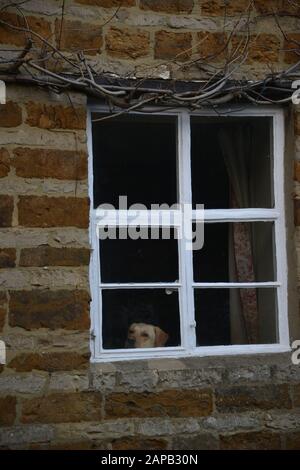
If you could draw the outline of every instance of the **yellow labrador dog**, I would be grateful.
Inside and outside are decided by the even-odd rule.
[[[163,347],[167,341],[170,336],[160,328],[156,326],[150,324],[142,323],[132,323],[129,328],[128,333],[126,344],[126,348],[146,348]]]

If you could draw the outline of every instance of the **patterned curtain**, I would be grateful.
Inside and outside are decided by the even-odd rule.
[[[223,156],[227,169],[230,185],[230,208],[240,208],[251,207],[251,199],[249,179],[249,173],[247,165],[251,157],[251,129],[244,125],[236,126],[235,124],[234,128],[227,126],[219,132],[219,140]],[[234,298],[236,291],[231,292],[231,322],[239,322],[239,329],[234,323],[231,330],[234,331],[236,337],[232,339],[235,344],[243,342],[242,338],[244,338],[248,344],[254,344],[258,342],[259,325],[257,295],[256,289],[247,289],[241,288],[239,291],[239,299]],[[245,222],[232,223],[231,238],[232,253],[233,259],[231,263],[230,281],[241,282],[255,282],[255,278],[251,230],[250,224]],[[243,325],[245,331],[240,331],[241,325]]]

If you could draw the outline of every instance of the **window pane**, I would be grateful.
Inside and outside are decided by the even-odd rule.
[[[173,228],[167,228],[161,229],[153,227],[152,230],[145,227],[141,227],[141,233],[143,237],[147,236],[149,239],[140,239],[134,240],[129,238],[127,228],[116,229],[116,235],[118,239],[112,239],[100,240],[101,278],[102,282],[116,283],[129,282],[172,282],[179,279],[178,268],[178,249],[175,231]],[[159,236],[159,239],[152,239],[151,236]],[[125,239],[119,239],[123,232]],[[164,239],[167,235],[170,239]]]
[[[232,117],[220,118],[191,117],[191,128],[192,148],[191,153],[193,205],[204,204],[205,209],[224,208],[241,208],[254,207],[269,208],[274,206],[272,176],[273,171],[271,118],[236,118]]]
[[[177,202],[176,161],[176,128],[177,118],[165,116],[147,116],[131,115],[93,123],[93,154],[94,176],[94,207],[102,203],[109,203],[118,208],[119,195],[126,195],[128,199],[128,205],[138,203],[145,204],[149,209],[151,204],[159,204],[166,203],[171,205]],[[102,116],[98,114],[94,114],[92,120]]]
[[[195,282],[270,282],[276,280],[274,253],[274,222],[236,222],[234,223],[206,223],[204,227],[204,244],[202,249],[193,251],[193,256],[194,278]]]
[[[277,342],[277,310],[276,289],[271,288],[249,289],[212,289],[195,289],[194,295],[195,301],[196,337],[198,346],[223,345],[246,344],[268,344]]]
[[[103,345],[104,349],[121,349],[130,347],[137,348],[145,347],[149,348],[157,347],[180,346],[180,322],[178,296],[178,290],[156,289],[128,289],[110,290],[106,289],[102,290],[103,330]]]

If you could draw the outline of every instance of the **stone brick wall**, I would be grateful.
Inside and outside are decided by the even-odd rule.
[[[300,449],[300,366],[292,366],[289,354],[241,357],[191,358],[183,360],[160,360],[99,364],[90,364],[89,327],[89,261],[86,108],[86,98],[78,93],[59,95],[31,86],[9,85],[7,105],[0,105],[0,336],[7,344],[7,365],[0,368],[0,447],[4,448],[207,449],[255,448],[260,449]],[[183,60],[198,51],[202,54],[213,54],[229,33],[231,22],[249,5],[247,0],[228,1],[228,31],[223,29],[223,1],[177,0],[123,0],[121,9],[117,0],[70,0],[66,2],[63,30],[60,36],[60,1],[32,0],[24,4],[29,24],[38,32],[60,42],[62,50],[76,50],[82,46],[100,69],[139,76],[165,74],[181,78],[200,77],[200,71],[195,67],[186,71],[181,65]],[[275,3],[282,13],[295,14],[295,7],[289,2],[255,0],[257,12],[264,15],[254,27],[249,58],[238,73],[248,77],[261,75],[267,66],[277,70],[296,60],[288,40],[289,35],[299,39],[299,20],[292,16],[282,17],[287,33],[286,38],[275,28],[268,15]],[[286,201],[288,214],[295,202],[295,224],[289,220],[288,234],[289,252],[292,260],[290,282],[292,338],[300,338],[297,290],[300,286],[300,107],[287,110],[287,122],[294,122],[286,164]],[[0,44],[3,49],[18,49],[24,45],[24,36],[0,26]],[[18,20],[14,12],[7,10],[4,15],[17,24]],[[293,182],[292,165],[295,169]]]

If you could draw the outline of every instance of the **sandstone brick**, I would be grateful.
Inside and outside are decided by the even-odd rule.
[[[88,265],[89,263],[90,250],[85,248],[59,248],[48,246],[41,246],[41,247],[21,249],[19,265],[28,267],[31,266],[77,266]],[[0,266],[1,264],[1,251],[0,253]]]
[[[1,228],[6,227],[10,227],[12,224],[12,217],[14,205],[13,198],[12,196],[2,195],[0,195],[0,226]]]
[[[0,247],[0,268],[10,268],[15,267],[16,255],[16,250],[13,248],[7,248],[1,249]]]
[[[61,27],[61,21],[56,18],[55,25],[56,43],[58,48],[68,51],[76,51],[74,52],[83,51],[87,55],[95,55],[101,51],[102,43],[102,32],[101,27],[92,24],[84,23],[80,21],[69,21],[64,20],[62,30]]]
[[[228,450],[278,450],[281,448],[281,444],[280,435],[276,433],[261,431],[263,432],[246,432],[238,433],[231,435],[226,435],[220,436],[220,445],[221,449]]]
[[[289,390],[287,384],[281,385],[273,385],[252,387],[250,386],[239,386],[220,389],[216,390],[216,403],[217,409],[221,412],[228,412],[243,411],[259,409],[265,410],[275,408],[282,408],[291,409],[291,400],[289,394]]]
[[[107,450],[109,449],[107,441],[101,442],[103,441],[93,440],[69,441],[64,440],[55,444],[34,444],[30,445],[30,450],[88,450]]]
[[[128,437],[116,439],[112,441],[112,449],[115,450],[154,450],[167,449],[168,442],[163,439],[148,439],[137,437]]]
[[[257,63],[263,63],[274,62],[278,61],[279,57],[280,47],[281,49],[280,41],[278,37],[272,34],[267,34],[263,33],[256,36],[251,36],[246,49],[247,51],[247,56],[246,63],[250,64]],[[245,45],[247,40],[246,36],[237,35],[232,38],[232,51],[234,54],[234,56],[244,53]]]
[[[58,105],[53,105],[37,102],[30,101],[26,104],[27,118],[26,123],[33,127],[39,127],[45,129],[73,129],[80,130],[86,128],[86,112],[84,108]]]
[[[175,59],[179,61],[183,61],[189,58],[191,54],[192,37],[191,33],[176,33],[162,30],[155,33],[155,59]]]
[[[202,58],[211,58],[212,61],[218,61],[224,59],[224,52],[226,48],[226,43],[227,39],[225,34],[221,33],[213,33],[206,31],[202,31],[197,33],[198,51]]]
[[[7,293],[4,291],[0,291],[0,306],[2,306],[6,304],[7,304]]]
[[[111,56],[120,58],[131,59],[135,59],[146,56],[149,52],[149,48],[150,42],[149,33],[143,31],[139,29],[123,29],[112,27],[108,32],[106,36],[106,47],[107,53]]]
[[[5,308],[1,307],[0,308],[0,332],[2,332],[5,324],[6,317],[6,313],[7,313]]]
[[[210,390],[168,390],[157,393],[112,393],[106,397],[105,410],[107,419],[113,418],[130,417],[160,417],[164,416],[175,417],[187,417],[206,416],[212,413],[213,406],[212,399],[212,394]]]
[[[183,13],[189,13],[193,10],[194,4],[194,0],[172,0],[174,1],[166,0],[140,0],[140,8],[146,10],[151,10],[157,12],[176,13],[174,14]]]
[[[16,326],[31,330],[39,328],[47,328],[52,329],[63,328],[69,330],[88,330],[89,326],[89,303],[90,297],[87,291],[77,290],[72,291],[66,290],[59,290],[55,291],[45,290],[32,290],[30,291],[10,291],[9,314],[9,322],[10,326]]]
[[[300,182],[300,161],[295,161],[294,164],[294,179],[299,182]]]
[[[7,297],[6,292],[0,292],[0,332],[2,332],[5,324],[7,309]]]
[[[17,356],[9,362],[8,367],[12,368],[19,372],[26,372],[34,370],[44,370],[50,372],[74,370],[80,370],[87,367],[89,363],[89,354],[79,354],[75,352],[65,351],[64,352],[34,353],[24,353]]]
[[[8,151],[4,148],[0,148],[0,178],[7,176],[10,170],[10,162],[9,155]]]
[[[18,206],[19,220],[19,224],[28,227],[58,227],[71,226],[81,228],[88,228],[89,206],[89,200],[86,198],[80,198],[70,197],[66,198],[62,197],[50,197],[28,196],[20,196]]]
[[[295,199],[294,202],[294,222],[296,226],[300,226],[300,199]]]
[[[1,104],[0,109],[0,127],[4,127],[6,128],[11,127],[15,127],[19,126],[22,122],[22,111],[19,105],[15,103],[12,101],[7,101],[7,103],[5,104]]]
[[[26,23],[23,17],[14,13],[10,13],[1,11],[1,20],[4,21],[10,25],[20,28],[24,28],[27,29],[27,23],[29,29],[37,33],[45,39],[49,40],[51,36],[51,28],[50,23],[43,18],[39,17],[27,16],[26,14]],[[28,34],[24,31],[20,31],[13,29],[8,26],[0,24],[0,44],[12,44],[18,46],[25,46],[27,42]],[[35,42],[40,43],[39,39],[36,37],[34,37]]]
[[[284,0],[267,0],[269,1],[261,0],[255,0],[254,2],[257,12],[261,14],[270,14],[274,13],[282,15],[287,14],[295,14],[295,15],[299,14],[300,6],[295,2],[291,2]]]
[[[292,432],[286,435],[286,449],[289,450],[300,450],[300,432],[298,431],[294,432]]]
[[[300,384],[296,384],[293,388],[294,400],[294,406],[299,407],[300,407]]]
[[[223,0],[200,0],[201,12],[203,16],[225,16],[225,4],[226,6],[226,15],[229,16],[239,15],[245,12],[249,6],[248,0],[230,0],[226,2]]]
[[[61,393],[53,394],[47,396],[24,400],[22,404],[22,414],[21,419],[22,423],[61,423],[89,421],[97,421],[101,420],[101,408],[102,398],[100,393],[96,392],[82,392],[80,393],[71,393],[65,394]]]
[[[17,176],[28,178],[54,178],[62,180],[82,180],[87,178],[87,156],[85,152],[81,151],[43,149],[44,148],[25,148],[19,147],[14,150],[14,158],[11,164],[15,167]]]
[[[300,113],[295,113],[294,116],[294,131],[296,135],[300,136]]]
[[[105,8],[113,8],[121,6],[122,7],[128,7],[135,6],[136,0],[75,0],[75,2],[81,4],[85,5],[98,6]]]
[[[299,60],[299,52],[300,34],[298,33],[290,33],[286,34],[286,39],[285,39],[283,48],[285,52],[284,57],[285,62],[289,64],[297,63]]]
[[[16,398],[11,396],[7,396],[5,397],[1,397],[0,400],[0,426],[9,426],[13,424],[15,420],[16,416]]]

